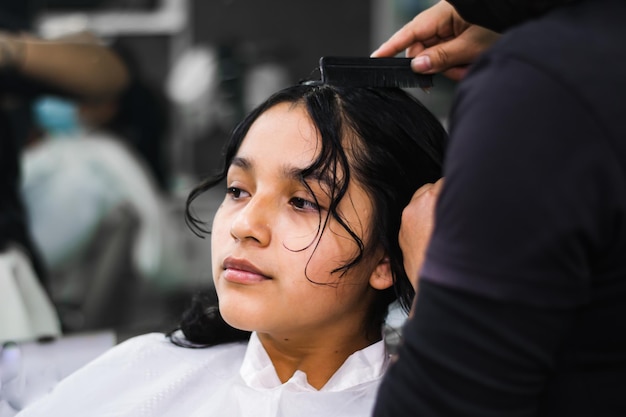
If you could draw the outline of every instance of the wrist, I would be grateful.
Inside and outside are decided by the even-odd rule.
[[[24,42],[15,36],[9,35],[0,35],[0,68],[4,69],[7,68],[20,68],[23,62],[25,45]]]

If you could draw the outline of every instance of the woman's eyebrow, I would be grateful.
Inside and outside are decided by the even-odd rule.
[[[235,156],[231,162],[231,166],[235,166],[240,168],[244,170],[249,170],[252,168],[252,164],[250,160],[244,157]]]
[[[303,178],[302,174],[305,168],[290,166],[284,166],[283,171],[283,175],[287,178],[294,181],[301,182]],[[308,180],[313,180],[319,183],[330,186],[332,183],[330,176],[321,172],[316,170],[316,171],[311,172],[304,178]]]
[[[283,166],[281,175],[286,179],[297,182],[301,182],[303,178],[302,172],[307,169],[306,168],[285,164]],[[325,185],[330,186],[333,182],[331,178],[328,174],[317,170],[309,173],[306,177],[307,180],[313,180]],[[241,169],[245,171],[251,171],[254,166],[253,162],[248,158],[240,156],[235,156],[230,165]]]

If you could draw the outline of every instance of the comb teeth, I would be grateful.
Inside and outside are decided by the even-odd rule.
[[[415,87],[425,89],[433,86],[432,75],[417,74],[410,69],[411,58],[380,58],[358,57],[321,57],[320,62],[321,81],[326,84],[360,87],[392,87],[411,88]]]

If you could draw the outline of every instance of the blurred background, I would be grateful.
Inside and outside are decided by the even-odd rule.
[[[172,329],[194,293],[211,287],[210,240],[197,238],[184,223],[185,196],[196,183],[219,168],[222,147],[234,125],[245,113],[277,89],[320,74],[316,71],[319,58],[325,55],[366,56],[417,13],[433,4],[435,0],[318,0],[310,3],[285,0],[44,0],[21,1],[1,0],[5,11],[15,9],[27,17],[30,33],[46,40],[86,31],[120,55],[130,74],[130,84],[120,96],[105,102],[77,102],[53,95],[40,96],[32,103],[33,139],[21,152],[22,190],[33,237],[49,271],[50,295],[59,315],[64,337],[107,333],[98,343],[103,348],[138,334]],[[437,75],[431,92],[412,91],[445,123],[455,84]],[[220,189],[197,200],[194,212],[209,221],[223,197]]]

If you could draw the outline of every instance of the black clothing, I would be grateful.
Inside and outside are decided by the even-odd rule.
[[[381,387],[375,416],[601,416],[626,415],[626,225],[626,128],[620,100],[626,95],[626,48],[621,44],[626,37],[626,3],[620,0],[580,1],[555,9],[539,18],[509,30],[493,48],[482,56],[460,85],[451,116],[451,134],[444,170],[446,182],[436,210],[437,222],[421,275],[414,317],[407,323],[397,365],[392,366]]]
[[[539,17],[555,7],[557,7],[576,0],[501,0],[497,1],[489,0],[448,0],[449,3],[453,5],[459,14],[468,22],[488,28],[497,32],[501,32],[511,27],[533,18]]]
[[[561,335],[571,329],[574,318],[565,310],[540,309],[530,306],[509,304],[445,287],[423,280],[420,284],[414,316],[400,355],[402,367],[392,366],[382,386],[376,416],[467,416],[496,417],[513,415],[518,416],[536,416],[543,387],[542,373],[555,367],[552,353],[562,343]],[[581,414],[566,412],[564,408],[558,408],[559,412],[542,415],[565,416],[575,415],[600,416],[608,414],[592,413],[585,406]],[[559,406],[578,406],[577,402],[566,397]],[[581,381],[573,380],[576,385]]]
[[[0,112],[0,252],[12,243],[17,243],[27,249],[30,247],[30,239],[26,227],[25,211],[22,204],[18,186],[19,180],[19,165],[17,143],[13,139],[11,128],[5,112]]]
[[[26,210],[22,202],[20,191],[20,175],[19,160],[21,151],[28,139],[31,127],[31,104],[34,97],[45,92],[51,94],[58,93],[57,89],[46,84],[20,76],[16,71],[4,67],[0,71],[0,252],[12,245],[18,245],[30,258],[37,276],[46,287],[47,272],[43,260],[30,235]],[[0,31],[17,32],[30,29],[30,23],[39,6],[39,0],[14,1],[10,0],[0,0]]]
[[[27,137],[30,120],[29,107],[22,97],[11,94],[3,94],[7,90],[0,87],[0,251],[4,251],[9,246],[16,245],[26,252],[33,264],[34,270],[45,287],[46,283],[47,271],[41,256],[33,241],[29,231],[27,213],[22,201],[20,188],[21,180],[19,161],[22,148]],[[0,86],[6,79],[6,74],[0,74]]]
[[[2,30],[17,31],[28,31],[32,30],[32,23],[45,0],[0,0],[0,27]]]

